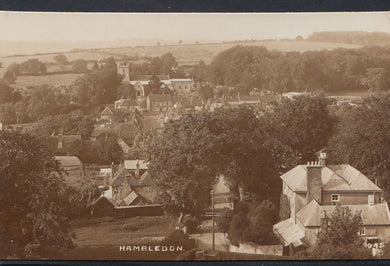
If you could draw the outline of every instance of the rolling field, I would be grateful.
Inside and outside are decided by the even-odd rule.
[[[73,84],[76,79],[81,76],[83,75],[81,74],[74,74],[70,73],[72,74],[54,74],[50,75],[34,76],[18,76],[18,77],[14,84],[11,85],[14,87],[20,88],[22,87],[46,85],[53,86],[61,85],[65,85],[65,86]]]
[[[117,59],[121,59],[125,56],[160,56],[165,53],[170,52],[175,56],[179,64],[195,64],[201,60],[209,64],[217,54],[225,50],[233,47],[237,45],[248,45],[263,46],[270,50],[274,50],[287,52],[292,51],[303,52],[311,50],[317,50],[341,48],[348,48],[353,49],[362,47],[357,45],[338,43],[315,42],[307,41],[294,41],[255,41],[220,43],[187,44],[175,45],[145,46],[95,49],[67,52],[62,53],[71,61],[78,59],[93,60],[103,59],[112,56]],[[54,62],[54,57],[56,53],[43,54],[16,56],[1,57],[0,60],[4,65],[0,70],[0,76],[2,76],[8,65],[14,62],[19,63],[35,58],[46,63]]]

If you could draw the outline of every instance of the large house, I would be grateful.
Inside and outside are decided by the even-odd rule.
[[[290,211],[290,218],[282,221],[274,226],[274,231],[282,240],[285,245],[293,249],[302,246],[311,246],[315,244],[317,240],[317,235],[325,218],[331,215],[337,205],[344,207],[348,207],[354,213],[359,211],[363,221],[363,226],[360,230],[360,234],[366,239],[382,241],[386,241],[390,239],[390,215],[387,203],[382,198],[383,191],[358,170],[347,164],[335,165],[326,165],[326,153],[321,153],[319,161],[297,166],[281,176],[283,183],[283,189],[282,193],[288,202]]]
[[[176,97],[169,95],[154,94],[150,94],[147,98],[147,108],[150,112],[155,113],[166,112],[174,107],[174,104],[180,100]]]
[[[174,91],[176,91],[178,95],[186,95],[190,94],[192,89],[194,85],[194,81],[192,79],[188,78],[183,78],[181,79],[170,79],[171,87]]]

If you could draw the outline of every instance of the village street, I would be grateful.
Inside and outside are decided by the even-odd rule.
[[[212,220],[210,219],[202,222],[198,230],[200,233],[190,235],[190,238],[195,239],[195,243],[197,248],[202,249],[212,249]],[[227,238],[227,234],[226,234],[219,232],[215,232],[215,249],[221,251],[229,251],[229,242]]]

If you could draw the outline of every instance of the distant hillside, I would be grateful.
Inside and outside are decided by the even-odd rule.
[[[141,57],[145,56],[152,57],[160,56],[165,53],[170,52],[181,65],[192,64],[196,64],[201,60],[210,63],[217,54],[223,51],[231,48],[237,45],[246,45],[263,46],[270,50],[286,52],[292,51],[303,52],[311,50],[331,50],[337,48],[360,48],[360,45],[332,43],[304,41],[282,40],[278,41],[270,40],[262,41],[243,41],[220,43],[208,43],[188,44],[184,43],[176,45],[160,43],[160,45],[149,46],[145,45],[141,46],[128,46],[107,48],[75,50],[66,52],[62,50],[56,50],[65,54],[69,62],[81,58],[87,60],[96,60],[106,58],[112,56],[116,59],[121,59],[125,56],[137,56]],[[27,55],[0,57],[0,60],[3,64],[3,68],[0,68],[0,76],[1,78],[7,66],[13,62],[20,63],[32,58],[36,58],[43,62],[47,63],[54,62],[54,55],[59,54],[52,51],[49,53]]]
[[[371,46],[375,45],[376,46],[385,46],[390,45],[390,34],[381,32],[371,32],[349,31],[341,31],[339,32],[316,32],[308,36],[307,40],[317,42],[329,42],[351,44],[367,45]]]

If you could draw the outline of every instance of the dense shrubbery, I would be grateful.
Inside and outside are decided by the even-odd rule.
[[[183,219],[183,223],[186,228],[186,233],[190,234],[195,233],[198,228],[198,227],[201,223],[201,220],[200,222],[199,218],[192,216],[187,216]]]
[[[264,201],[261,203],[257,203],[239,202],[235,207],[229,229],[228,238],[233,245],[237,245],[241,242],[251,242],[262,245],[276,244],[280,242],[273,232],[272,227],[278,220],[278,214],[276,206],[272,203],[268,201]]]
[[[194,248],[195,246],[195,241],[194,239],[190,239],[187,234],[186,234],[181,230],[174,230],[170,232],[169,232],[167,236],[161,241],[161,245],[167,245],[178,246],[182,246],[184,250],[189,250]]]
[[[226,233],[229,231],[229,227],[233,217],[233,211],[227,208],[225,208],[220,212],[220,216],[217,216],[215,219],[216,224],[219,230],[220,230],[224,233]]]

